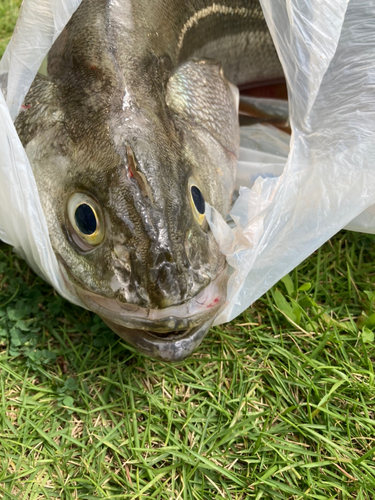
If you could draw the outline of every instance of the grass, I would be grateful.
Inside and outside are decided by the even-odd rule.
[[[10,39],[18,16],[21,0],[0,0],[0,55],[3,53]]]
[[[186,361],[171,365],[150,360],[123,343],[94,315],[70,305],[60,298],[2,243],[1,249],[0,366],[1,373],[0,490],[6,499],[58,498],[63,499],[121,498],[128,499],[287,499],[371,499],[375,490],[374,376],[373,371],[374,237],[342,232],[328,243],[230,325],[213,329],[198,351]]]
[[[375,392],[374,388],[375,268],[375,241],[373,236],[341,232],[303,263],[231,324],[214,328],[195,354],[183,362],[171,365],[148,359],[120,340],[94,315],[65,302],[3,243],[0,248],[0,498],[23,500],[50,499],[151,499],[212,500],[308,499],[369,500],[375,499]]]

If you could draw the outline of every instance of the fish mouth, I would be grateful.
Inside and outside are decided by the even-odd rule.
[[[116,333],[127,342],[137,349],[138,351],[151,357],[162,361],[173,362],[181,361],[191,354],[201,343],[208,332],[213,320],[208,321],[199,326],[184,330],[168,332],[165,336],[153,331],[147,330],[140,330],[127,328],[112,322],[106,318],[102,317],[105,323]]]
[[[116,333],[140,352],[154,358],[164,361],[172,362],[182,360],[191,354],[200,344],[209,330],[217,314],[222,307],[226,299],[226,287],[229,275],[227,267],[206,287],[195,296],[181,304],[161,309],[144,308],[133,304],[122,302],[116,298],[107,298],[92,292],[80,285],[65,266],[61,266],[64,270],[63,275],[69,285],[73,287],[75,293],[87,308],[99,315],[106,324]]]

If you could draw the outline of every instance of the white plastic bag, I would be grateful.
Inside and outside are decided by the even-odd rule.
[[[234,271],[228,283],[227,304],[214,323],[219,324],[235,317],[330,237],[375,202],[375,169],[373,164],[375,149],[375,1],[369,0],[315,0],[261,0],[264,12],[287,78],[292,132],[291,139],[280,131],[259,125],[242,130],[241,151],[238,179],[249,187],[243,188],[231,214],[235,227],[227,225],[213,209],[208,214],[212,230]],[[76,303],[80,302],[65,289],[48,237],[46,224],[40,205],[31,169],[11,121],[14,117],[48,49],[80,2],[76,0],[24,0],[23,11],[11,43],[0,65],[0,71],[9,72],[7,99],[8,108],[0,94],[0,195],[0,237],[12,245],[25,256],[35,270],[51,283],[64,296]],[[367,223],[375,221],[370,208],[362,217]]]
[[[26,259],[34,270],[54,287],[59,293],[70,301],[84,307],[80,300],[67,289],[65,284],[49,239],[47,225],[40,203],[36,184],[28,159],[12,122],[17,115],[26,94],[46,54],[80,3],[80,0],[25,0],[22,5],[20,15],[12,38],[0,63],[0,74],[8,75],[6,101],[0,89],[0,238],[13,246],[18,253]]]
[[[263,10],[285,71],[288,87],[292,133],[289,156],[281,177],[259,178],[252,189],[243,189],[231,213],[237,226],[229,231],[220,216],[213,212],[211,226],[234,270],[228,285],[227,305],[214,321],[217,325],[234,318],[334,234],[375,202],[375,2],[371,0],[352,0],[348,3],[342,0],[314,0],[306,1],[262,0]]]

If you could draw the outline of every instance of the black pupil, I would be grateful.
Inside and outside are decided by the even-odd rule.
[[[196,186],[192,186],[191,188],[191,192],[194,203],[196,208],[199,213],[203,215],[205,212],[205,201],[201,192]]]
[[[92,235],[96,231],[97,227],[97,222],[95,214],[93,210],[89,205],[85,204],[80,204],[77,208],[75,212],[75,221],[78,228],[83,234],[88,235]]]

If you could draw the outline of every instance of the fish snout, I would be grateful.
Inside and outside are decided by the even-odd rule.
[[[113,267],[115,272],[113,284],[113,289],[117,291],[117,296],[122,302],[155,309],[163,309],[185,303],[196,295],[212,281],[211,275],[204,270],[194,269],[183,254],[183,263],[169,252],[164,251],[153,255],[153,259],[147,258],[141,259],[131,252],[121,251],[117,248],[114,254],[115,260]]]
[[[160,262],[149,270],[150,292],[150,299],[151,307],[161,309],[186,301],[188,296],[188,278],[186,270],[184,269],[172,262]]]
[[[212,281],[211,276],[206,272],[193,269],[189,264],[182,265],[175,262],[165,261],[159,261],[158,265],[149,270],[150,294],[150,299],[151,307],[162,309],[186,302],[195,296]]]

